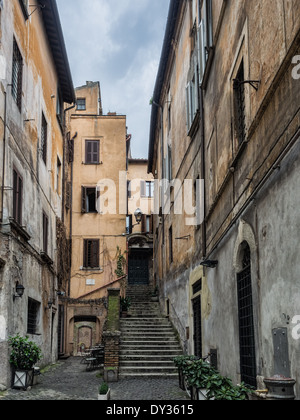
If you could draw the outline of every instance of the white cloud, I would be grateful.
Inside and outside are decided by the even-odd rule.
[[[102,99],[104,112],[113,111],[127,115],[128,131],[133,134],[132,147],[134,157],[147,157],[149,132],[149,125],[151,108],[149,102],[153,92],[165,29],[169,0],[84,0],[57,0],[67,47],[71,69],[75,87],[84,84],[87,80],[100,81],[102,92]]]

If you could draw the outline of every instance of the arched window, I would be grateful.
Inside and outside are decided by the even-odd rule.
[[[239,323],[240,354],[241,374],[242,381],[249,385],[256,387],[257,385],[257,378],[255,339],[253,307],[252,282],[251,275],[251,251],[248,242],[243,242],[241,246],[241,262],[242,270],[237,274],[238,297]]]

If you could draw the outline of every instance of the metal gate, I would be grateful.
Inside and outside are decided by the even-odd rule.
[[[243,260],[243,270],[237,275],[238,285],[238,297],[239,319],[240,358],[241,370],[241,377],[242,381],[249,385],[256,387],[257,385],[257,379],[255,340],[253,309],[252,283],[251,276],[251,251],[248,243],[243,244],[244,249]]]
[[[194,338],[194,353],[196,357],[202,357],[202,335],[201,314],[201,296],[199,296],[192,300],[193,306],[193,316]]]

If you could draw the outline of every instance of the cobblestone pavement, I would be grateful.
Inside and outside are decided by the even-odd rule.
[[[86,372],[86,366],[80,363],[80,358],[69,358],[52,366],[39,377],[39,383],[26,391],[12,389],[0,394],[0,401],[3,400],[97,400],[99,384],[104,380],[101,377],[101,371]],[[119,401],[126,400],[136,401],[151,400],[187,400],[187,395],[178,387],[178,379],[171,379],[163,378],[157,379],[147,378],[145,379],[123,379],[116,383],[110,384],[111,392],[111,400]]]

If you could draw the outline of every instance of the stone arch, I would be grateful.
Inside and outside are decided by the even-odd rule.
[[[238,236],[236,241],[234,251],[233,266],[237,274],[243,269],[243,255],[245,243],[249,245],[251,253],[253,259],[256,254],[257,246],[255,236],[251,226],[243,220],[241,220],[239,226],[238,232]]]

